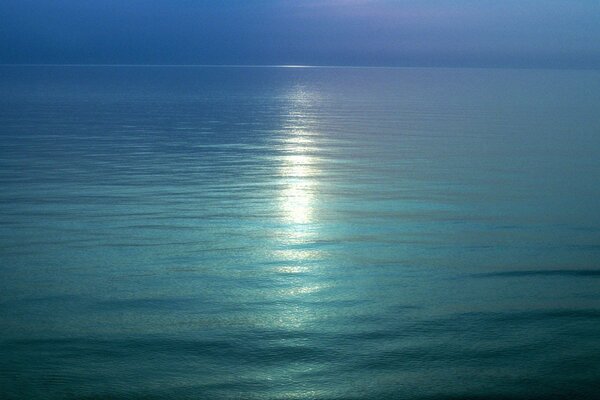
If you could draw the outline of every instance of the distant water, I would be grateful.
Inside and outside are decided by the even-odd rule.
[[[395,69],[0,67],[0,398],[5,399],[499,399],[599,398],[600,394],[600,71],[579,71],[440,69]]]

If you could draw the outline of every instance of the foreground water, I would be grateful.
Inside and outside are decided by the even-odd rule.
[[[600,393],[600,113],[600,71],[377,69],[0,67],[0,392],[3,399],[187,398],[294,399],[593,398]]]

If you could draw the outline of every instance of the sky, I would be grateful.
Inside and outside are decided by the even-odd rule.
[[[600,0],[262,0],[0,0],[0,64],[208,64],[273,65],[428,66],[552,67],[600,68]]]

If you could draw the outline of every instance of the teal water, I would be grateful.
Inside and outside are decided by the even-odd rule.
[[[0,67],[0,398],[5,399],[501,399],[599,398],[600,388],[600,71],[438,69],[70,67]]]

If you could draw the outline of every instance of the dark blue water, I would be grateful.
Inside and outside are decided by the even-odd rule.
[[[0,67],[0,398],[4,399],[499,399],[599,398],[600,386],[600,71],[396,69]]]

